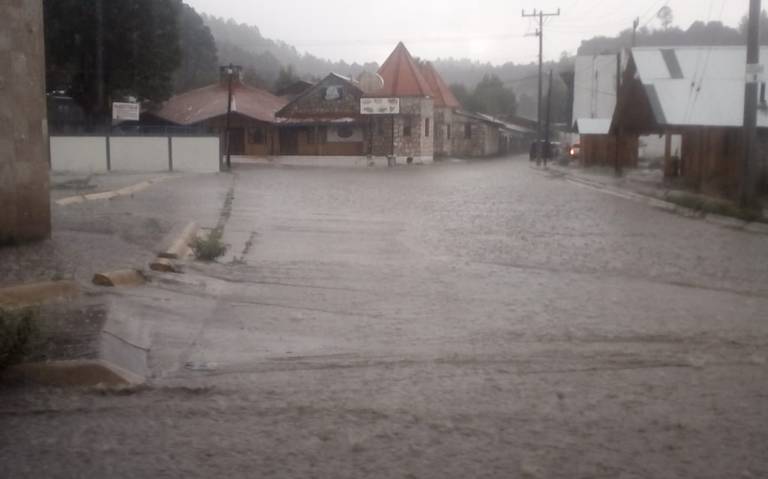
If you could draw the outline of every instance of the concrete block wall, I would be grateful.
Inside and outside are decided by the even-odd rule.
[[[0,1],[0,244],[43,239],[49,236],[51,231],[46,113],[43,23],[42,0]]]
[[[51,169],[58,172],[101,173],[109,171],[124,172],[154,172],[171,171],[207,173],[220,171],[221,149],[219,137],[115,137],[101,137],[57,137],[51,137]]]

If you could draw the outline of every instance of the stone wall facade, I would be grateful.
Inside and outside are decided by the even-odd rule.
[[[499,154],[500,137],[499,128],[489,123],[462,115],[456,114],[454,117],[452,131],[452,154],[457,156],[469,158],[478,157],[487,157]]]
[[[51,227],[45,85],[44,45],[42,0],[5,0],[0,3],[0,244],[43,239],[50,235]]]
[[[454,114],[452,108],[435,108],[434,116],[435,118],[435,157],[442,158],[453,156],[453,146],[452,142]]]
[[[395,153],[399,160],[410,160],[416,163],[431,163],[434,159],[434,115],[433,100],[429,98],[413,97],[406,97],[400,99],[400,114],[395,117],[394,147]]]

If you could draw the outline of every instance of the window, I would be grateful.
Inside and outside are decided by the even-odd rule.
[[[264,129],[265,128],[258,127],[250,129],[249,142],[251,144],[265,144],[266,140],[266,137]]]
[[[465,139],[471,139],[472,137],[472,127],[470,123],[465,123],[464,128],[464,133]]]
[[[430,118],[426,118],[425,121],[425,137],[429,137],[430,135]]]
[[[411,119],[409,118],[404,118],[403,123],[403,136],[406,137],[410,137],[412,128],[411,123]]]
[[[339,86],[330,86],[325,89],[324,96],[325,101],[335,101],[343,99],[344,93],[343,87]]]
[[[447,139],[451,140],[451,124],[448,124],[447,127]]]
[[[342,125],[337,127],[337,135],[339,138],[346,139],[350,138],[354,135],[355,131],[353,127],[348,125]]]
[[[328,134],[327,127],[322,125],[319,129],[319,137],[317,141],[322,144],[328,143],[327,142]]]
[[[760,98],[759,102],[762,106],[767,104],[766,97],[766,84],[767,83],[763,82],[760,85]]]
[[[384,135],[384,118],[379,117],[378,119],[377,117],[377,134],[381,136],[382,135]]]
[[[311,127],[307,129],[307,144],[315,144],[317,140],[316,141],[315,127]]]

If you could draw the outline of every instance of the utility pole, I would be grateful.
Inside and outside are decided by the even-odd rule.
[[[551,155],[550,141],[551,139],[550,133],[551,117],[552,88],[553,80],[553,72],[554,71],[550,70],[549,75],[549,84],[547,97],[546,112],[546,118],[545,139],[544,146],[545,150],[544,157],[544,168],[547,168],[547,162]]]
[[[744,117],[744,156],[742,165],[739,197],[740,207],[745,208],[753,206],[755,202],[755,176],[754,172],[756,163],[756,140],[758,96],[758,82],[762,73],[760,63],[759,37],[761,9],[761,0],[750,0],[747,41],[747,54]]]
[[[640,22],[640,18],[636,18],[633,23],[632,45],[632,47],[636,47],[637,32]]]
[[[535,35],[539,37],[539,65],[538,88],[537,126],[537,140],[536,149],[537,165],[541,163],[542,151],[542,120],[543,72],[543,49],[544,27],[544,17],[551,17],[560,16],[560,9],[555,13],[547,13],[534,9],[532,13],[528,14],[523,9],[522,18],[533,18],[537,17],[539,20],[539,28]]]
[[[620,51],[616,58],[617,63],[616,84],[616,106],[614,112],[614,117],[613,126],[615,129],[615,151],[614,166],[615,174],[618,178],[622,175],[621,156],[620,158],[621,152],[620,146],[623,138],[622,131],[620,124],[622,114],[621,109],[622,104],[621,99],[621,91],[622,55]]]
[[[228,76],[228,98],[226,120],[225,130],[226,142],[226,167],[227,171],[231,171],[231,140],[230,121],[232,108],[233,94],[233,77],[235,73],[235,66],[231,64],[225,69]]]

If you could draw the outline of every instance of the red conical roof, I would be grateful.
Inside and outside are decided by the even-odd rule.
[[[414,60],[410,53],[401,41],[392,53],[378,71],[379,75],[384,79],[384,86],[380,91],[376,92],[376,96],[403,97],[432,97],[432,90],[422,74],[419,67]]]
[[[462,106],[449,87],[434,67],[430,61],[420,65],[422,74],[430,87],[434,101],[434,106],[440,108],[459,108]]]

